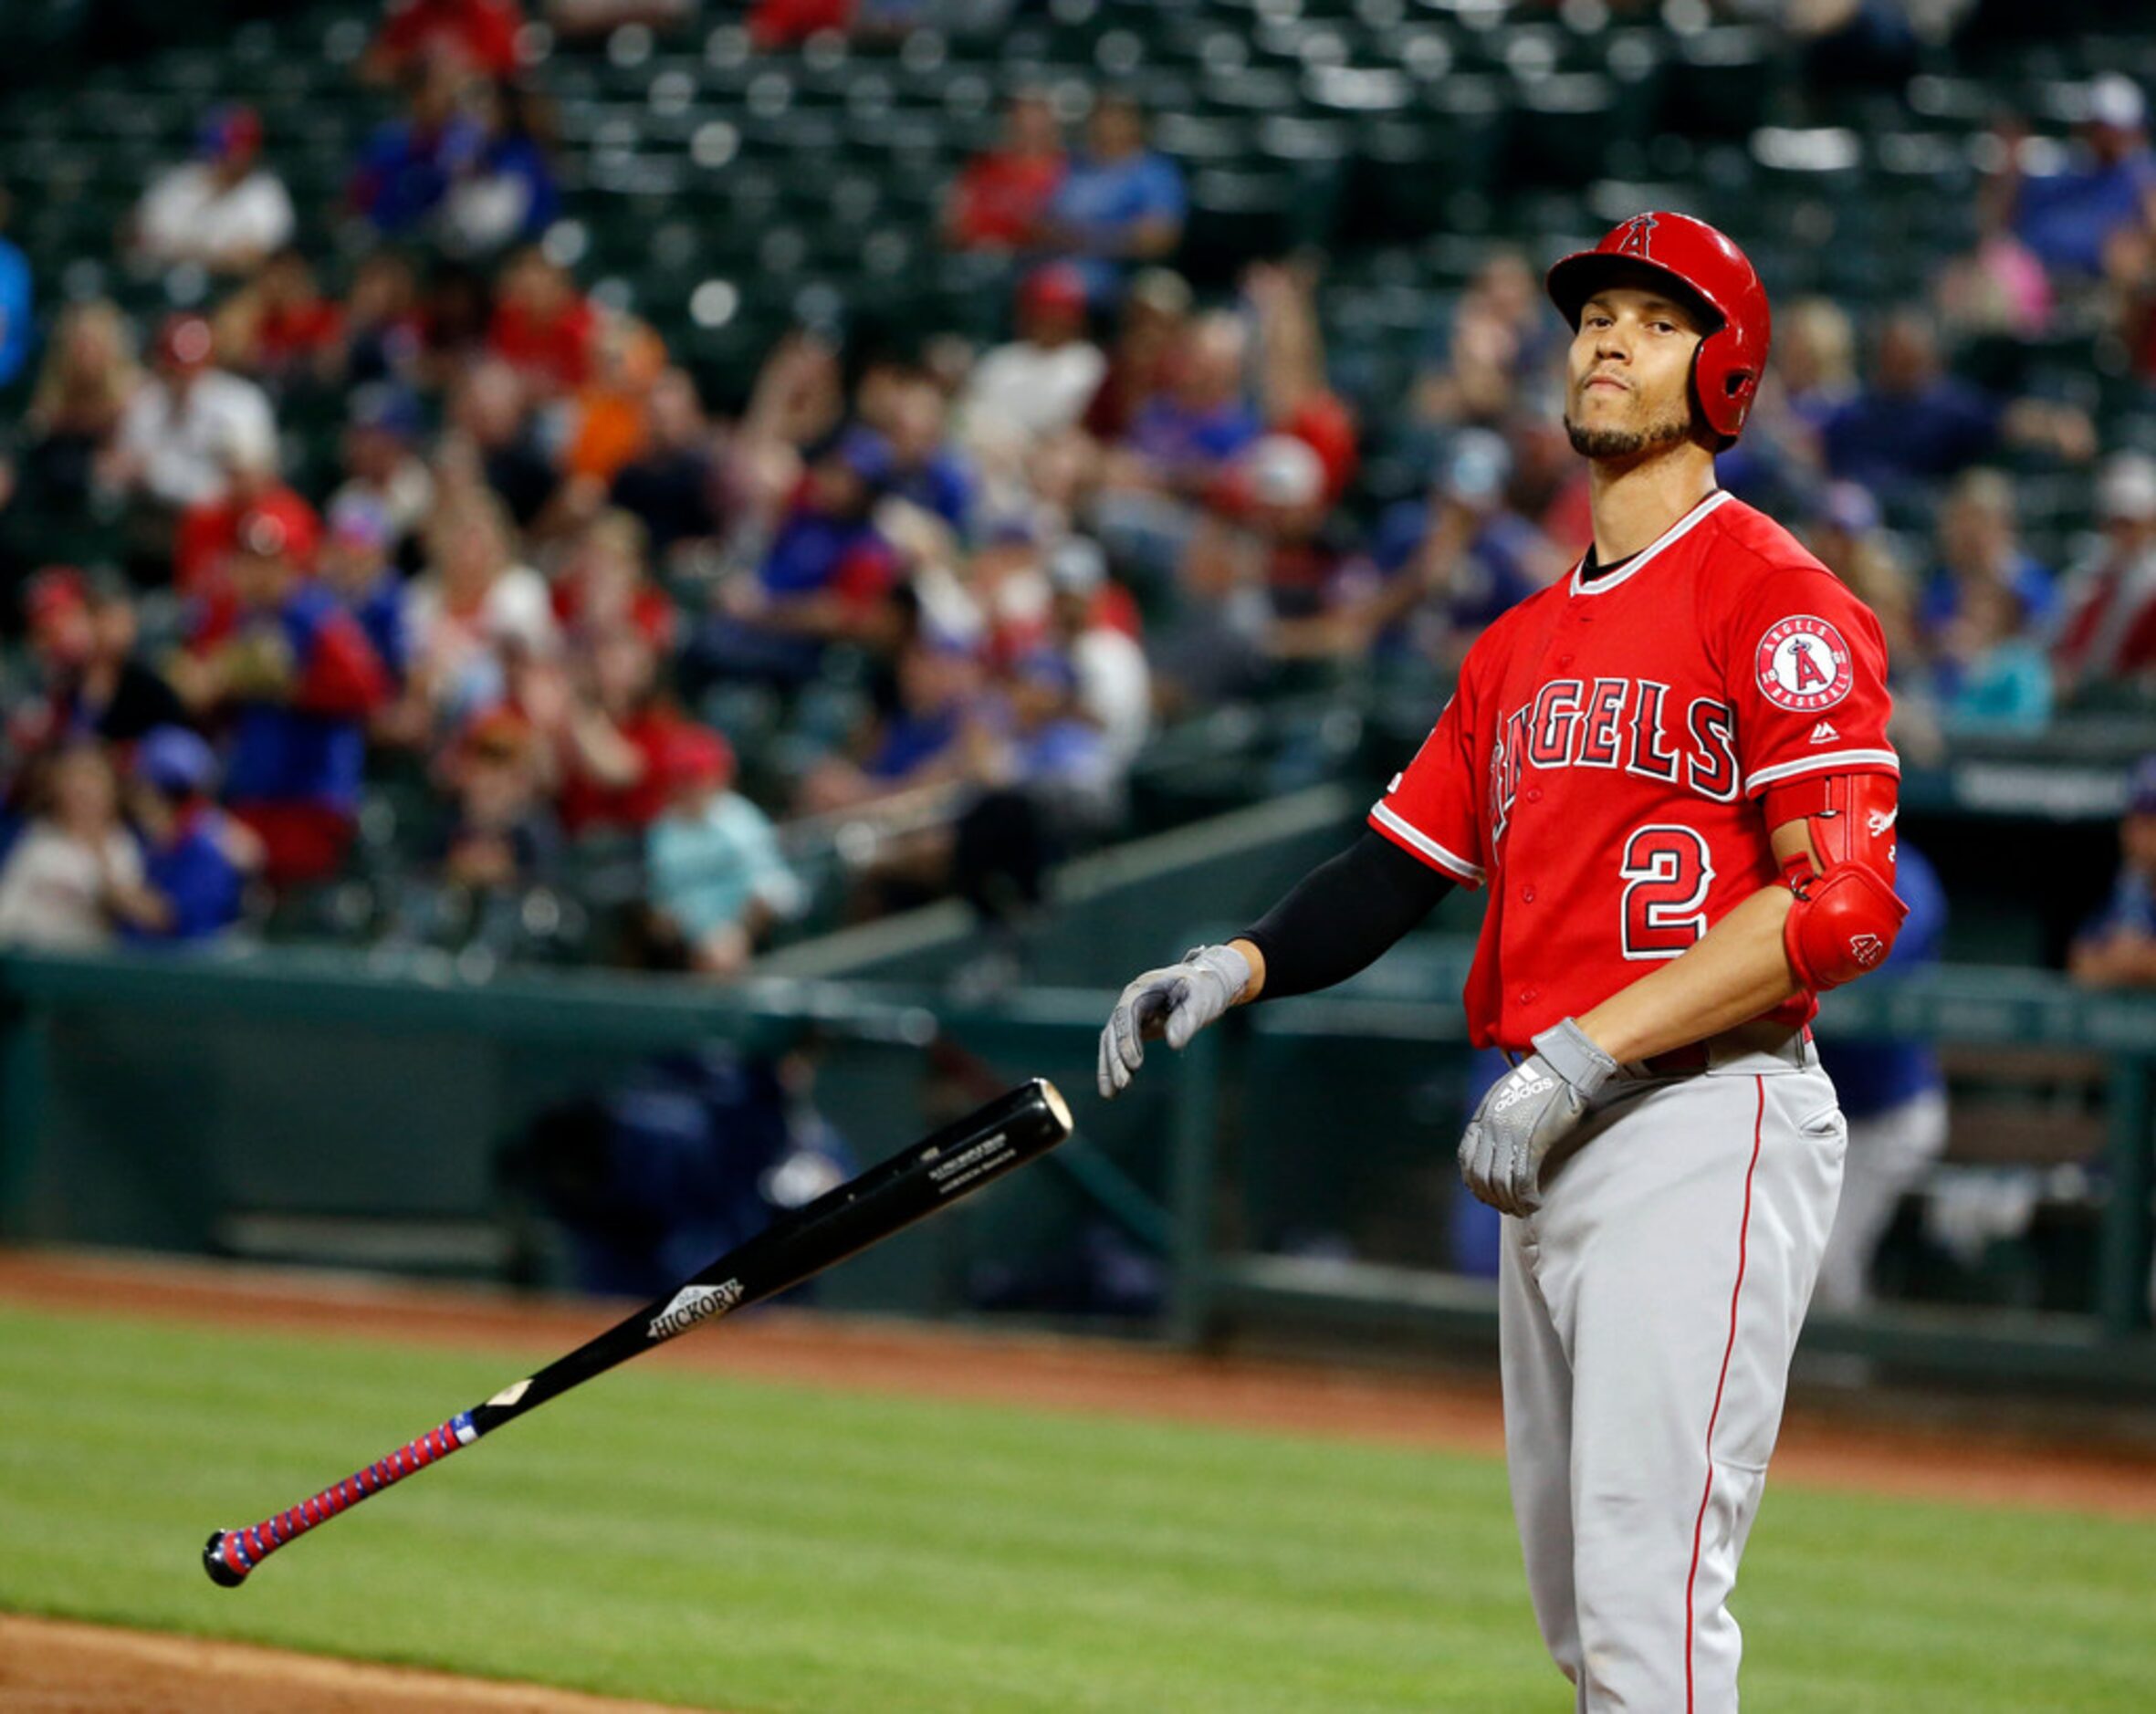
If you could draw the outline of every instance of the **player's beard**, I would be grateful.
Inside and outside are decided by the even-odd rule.
[[[1637,427],[1591,427],[1575,422],[1568,411],[1564,420],[1573,451],[1585,457],[1600,460],[1627,458],[1690,439],[1692,429],[1690,410]]]

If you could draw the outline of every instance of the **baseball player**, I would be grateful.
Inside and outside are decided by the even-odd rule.
[[[1591,475],[1594,542],[1569,575],[1500,616],[1473,647],[1435,727],[1373,809],[1361,842],[1312,873],[1253,928],[1131,983],[1103,1033],[1098,1077],[1104,1096],[1126,1087],[1154,1036],[1178,1049],[1234,1004],[1329,986],[1366,966],[1456,884],[1483,890],[1487,904],[1464,998],[1473,1040],[1515,1059],[1468,1124],[1458,1155],[1468,1188],[1502,1211],[1501,1336],[1510,1476],[1532,1597],[1545,1643],[1586,1710],[1728,1710],[1736,1708],[1740,1633],[1726,1606],[1778,1429],[1789,1363],[1835,1211],[1847,1127],[1807,1029],[1816,995],[1881,962],[1905,913],[1893,890],[1897,779],[1881,632],[1872,614],[1782,527],[1715,486],[1714,455],[1741,434],[1768,351],[1769,302],[1750,262],[1722,233],[1679,214],[1647,213],[1550,270],[1547,291],[1570,327],[1565,423]]]

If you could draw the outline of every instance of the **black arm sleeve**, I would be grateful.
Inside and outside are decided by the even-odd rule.
[[[1453,881],[1373,831],[1366,830],[1357,844],[1311,872],[1256,925],[1241,933],[1263,953],[1266,972],[1259,1000],[1310,992],[1334,985],[1364,969],[1422,920],[1455,885]]]

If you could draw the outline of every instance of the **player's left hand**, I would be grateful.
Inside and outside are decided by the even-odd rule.
[[[1551,1148],[1577,1124],[1592,1098],[1617,1070],[1617,1062],[1592,1041],[1573,1019],[1567,1019],[1533,1038],[1535,1051],[1490,1088],[1467,1127],[1458,1152],[1466,1186],[1481,1200],[1504,1213],[1524,1218],[1541,1206],[1541,1168]]]

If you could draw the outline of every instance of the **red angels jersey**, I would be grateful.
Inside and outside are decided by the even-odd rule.
[[[1633,558],[1589,582],[1574,571],[1503,614],[1470,650],[1456,692],[1421,747],[1368,815],[1376,832],[1490,898],[1463,1000],[1475,1044],[1525,1050],[1535,1033],[1593,1007],[1690,946],[1738,902],[1780,878],[1760,797],[1774,783],[1818,772],[1900,772],[1886,730],[1889,709],[1883,637],[1872,612],[1777,523],[1718,489]],[[1795,1025],[1816,1010],[1812,995],[1801,993],[1769,1015]]]

